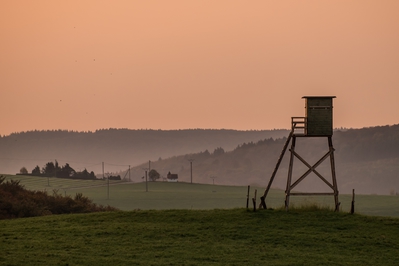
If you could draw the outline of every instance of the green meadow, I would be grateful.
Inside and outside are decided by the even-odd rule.
[[[288,212],[280,210],[247,211],[243,208],[224,210],[143,210],[82,214],[56,215],[0,221],[0,265],[7,265],[319,265],[399,265],[399,219],[395,218],[354,215],[322,209],[294,208]]]
[[[0,265],[399,265],[399,218],[386,216],[397,216],[398,196],[360,195],[356,197],[356,215],[349,214],[351,195],[340,195],[341,212],[332,212],[332,199],[327,197],[294,198],[289,213],[283,209],[284,193],[280,190],[272,190],[267,200],[268,210],[253,211],[251,206],[246,210],[247,187],[233,187],[195,184],[155,182],[148,183],[147,192],[145,183],[121,183],[98,180],[90,181],[14,176],[8,176],[8,179],[18,179],[26,188],[73,195],[81,192],[99,204],[108,204],[124,211],[81,214],[68,214],[6,220],[0,220]],[[263,192],[263,188],[251,188],[250,199],[258,189],[258,196]]]
[[[13,179],[17,180],[28,189],[41,191],[46,190],[50,195],[54,191],[63,195],[69,195],[73,196],[77,193],[82,193],[98,204],[109,205],[124,210],[154,210],[177,209],[200,210],[242,208],[246,208],[247,194],[248,188],[241,186],[223,186],[203,184],[152,182],[145,183],[137,183],[110,181],[109,186],[106,180],[79,180],[25,176],[7,176],[7,179]],[[355,195],[355,213],[376,216],[386,216],[399,217],[399,196],[365,195]],[[324,197],[297,197],[290,199],[291,206],[315,205],[333,208],[333,200],[332,196]],[[284,191],[271,189],[266,201],[268,208],[282,208],[285,198]],[[340,208],[341,212],[349,212],[353,195],[340,195],[339,199],[341,203]],[[264,192],[265,187],[250,187],[249,207],[252,208],[252,198],[257,189],[257,203],[259,203],[259,198]]]

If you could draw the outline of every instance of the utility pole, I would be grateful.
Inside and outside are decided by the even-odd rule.
[[[151,163],[150,159],[149,161],[149,165],[148,172],[149,173],[151,169],[150,165]]]
[[[146,192],[148,192],[148,186],[147,173],[147,169],[145,172],[146,186]]]
[[[149,169],[145,168],[141,168],[144,170],[145,170],[145,178],[146,188],[146,192],[148,192],[148,186],[147,171]]]
[[[56,178],[57,176],[57,168],[58,164],[57,160],[55,160],[54,167],[54,174]]]
[[[191,179],[191,185],[192,183],[192,162],[195,160],[193,159],[188,159],[188,160],[190,163]]]
[[[213,184],[214,186],[214,181],[216,177],[214,176],[209,177],[213,180]]]
[[[109,199],[109,177],[108,175],[107,186],[107,199]],[[102,162],[102,170],[103,180],[105,178],[104,173],[104,162]]]
[[[104,162],[102,162],[102,171],[103,181],[104,179]]]
[[[130,164],[129,167],[129,183],[131,181],[130,174]]]

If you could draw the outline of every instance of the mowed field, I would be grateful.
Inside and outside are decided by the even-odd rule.
[[[247,187],[228,187],[196,184],[155,182],[149,183],[147,193],[145,183],[111,183],[108,191],[107,181],[84,181],[10,176],[18,179],[28,188],[71,195],[83,193],[99,203],[112,205],[126,211],[80,214],[69,214],[7,220],[0,220],[0,265],[271,265],[399,265],[399,218],[349,214],[350,196],[341,195],[342,206],[348,205],[346,210],[335,212],[328,209],[330,198],[299,198],[288,212],[282,209],[284,198],[283,191],[273,189],[268,200],[269,207],[276,208],[254,212],[245,209]],[[394,217],[398,197],[359,196],[357,205],[372,206],[386,206],[385,211]],[[251,188],[251,198],[254,192]]]
[[[303,209],[279,210],[247,211],[243,208],[224,210],[145,210],[82,214],[68,214],[0,221],[0,265],[189,265],[340,265],[399,265],[399,219],[395,218],[364,216],[326,210]]]
[[[26,176],[7,176],[7,179],[17,180],[28,189],[41,191],[45,190],[50,194],[55,191],[60,194],[73,196],[77,193],[82,193],[98,204],[109,205],[126,211],[135,210],[165,210],[176,209],[199,210],[245,208],[246,206],[248,188],[240,186],[224,186],[201,184],[156,182],[138,183],[115,181],[110,181],[109,186],[107,180],[76,180],[56,178],[49,178]],[[399,217],[399,196],[365,195],[355,195],[355,213],[376,216],[386,216]],[[302,197],[291,197],[291,206],[316,205],[333,209],[334,204],[332,196]],[[268,208],[282,208],[285,198],[284,191],[271,189],[266,201]],[[352,195],[340,195],[341,212],[350,212]],[[252,209],[252,199],[256,188],[257,192],[257,203],[264,191],[265,187],[251,187],[249,205]]]

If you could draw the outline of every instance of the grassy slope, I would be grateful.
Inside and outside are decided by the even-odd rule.
[[[245,207],[246,203],[247,187],[233,186],[218,186],[198,184],[155,182],[148,182],[148,192],[145,192],[145,183],[131,183],[119,184],[116,182],[111,182],[108,200],[108,190],[106,181],[98,180],[94,181],[74,180],[51,178],[49,182],[47,178],[16,176],[11,176],[8,178],[18,179],[26,188],[36,190],[46,190],[51,193],[55,188],[60,193],[74,196],[78,192],[82,193],[94,201],[95,203],[114,206],[122,210],[149,209],[211,209],[240,208]],[[399,217],[399,196],[357,195],[355,199],[356,212],[361,214]],[[296,206],[316,203],[322,206],[333,206],[333,201],[332,197],[291,197],[291,203]],[[267,199],[267,204],[269,208],[280,208],[284,203],[284,192],[280,190],[271,190]],[[340,195],[341,209],[344,212],[349,212],[351,201],[351,195]],[[258,201],[265,188],[258,188]],[[254,188],[251,188],[250,198],[254,196]]]
[[[248,212],[243,209],[231,210],[185,210],[141,211],[52,216],[0,221],[0,244],[2,251],[0,255],[0,264],[5,265],[193,265],[396,265],[399,260],[399,219],[370,217],[325,211],[304,211],[292,210],[288,212],[276,210],[270,210],[258,212]]]

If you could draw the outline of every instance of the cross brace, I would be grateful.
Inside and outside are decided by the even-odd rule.
[[[299,179],[290,186],[289,190],[291,190],[297,185],[307,176],[312,172],[313,172],[324,182],[332,189],[334,190],[334,189],[333,185],[324,178],[321,174],[316,171],[316,167],[317,167],[326,159],[331,155],[334,150],[335,149],[333,149],[328,152],[317,162],[312,166],[311,166],[299,155],[293,150],[290,149],[290,152],[296,157],[304,164],[309,168]]]
[[[261,198],[261,202],[259,208],[266,208],[266,204],[265,200],[272,184],[289,143],[292,139],[290,152],[291,152],[288,175],[287,181],[286,194],[285,206],[287,211],[289,206],[289,201],[290,195],[294,196],[299,195],[333,195],[335,202],[335,209],[337,212],[339,208],[338,195],[338,191],[335,172],[334,149],[332,143],[332,136],[326,136],[328,139],[329,151],[323,156],[312,166],[303,159],[299,154],[295,152],[296,137],[293,129],[289,135],[277,163],[264,194]],[[301,193],[295,192],[291,193],[291,190],[295,187],[312,172],[317,176],[329,187],[334,191],[330,193]],[[293,161],[294,157],[298,158],[301,162],[309,168],[301,177],[292,184],[291,184],[293,168]],[[332,183],[326,180],[316,169],[325,159],[330,158],[331,171],[332,179]]]
[[[285,207],[287,211],[289,207],[290,194],[291,195],[334,195],[335,206],[335,210],[338,211],[339,207],[338,196],[338,192],[336,178],[335,173],[334,150],[332,145],[332,141],[331,136],[327,136],[328,138],[329,151],[323,156],[312,166],[308,163],[299,155],[295,151],[296,136],[293,136],[292,143],[290,151],[291,152],[289,169],[288,174],[286,190],[286,194]],[[332,189],[333,193],[291,193],[291,190],[295,187],[308,176],[312,172],[316,174],[325,184]],[[298,158],[299,160],[309,168],[305,173],[292,184],[291,184],[293,168],[293,161],[294,157]],[[332,179],[332,184],[323,177],[316,169],[325,159],[330,158],[331,171]]]

